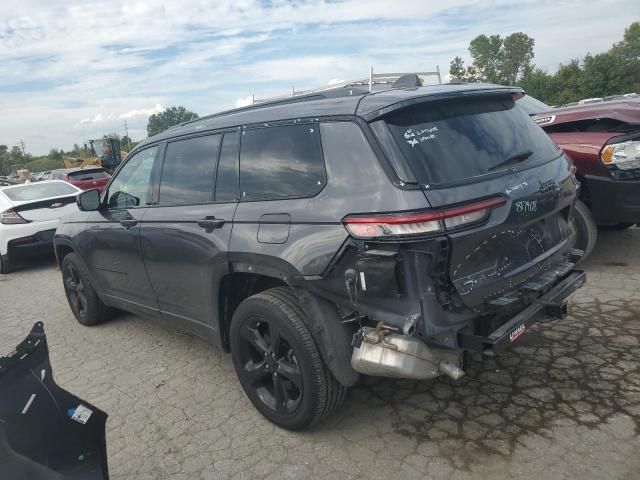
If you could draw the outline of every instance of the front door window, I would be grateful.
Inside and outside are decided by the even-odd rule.
[[[107,204],[109,209],[123,209],[147,206],[151,199],[150,181],[154,162],[158,147],[154,146],[138,153],[128,160],[111,183],[108,190]]]

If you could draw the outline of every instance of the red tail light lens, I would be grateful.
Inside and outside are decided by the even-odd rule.
[[[0,213],[0,223],[5,224],[22,224],[29,222],[22,217],[12,209],[10,209]]]
[[[371,216],[349,215],[343,221],[344,225],[352,236],[363,239],[412,236],[455,229],[460,227],[478,222],[486,218],[492,208],[505,204],[505,200],[499,197],[489,199],[462,206],[454,207],[442,210],[416,213],[386,214]]]

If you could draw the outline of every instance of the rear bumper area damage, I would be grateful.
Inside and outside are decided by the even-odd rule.
[[[446,240],[436,238],[426,242],[397,246],[393,249],[382,250],[380,245],[347,251],[332,273],[321,281],[325,298],[338,303],[341,323],[352,328],[351,369],[365,375],[417,379],[430,379],[444,374],[456,380],[464,374],[464,352],[480,352],[487,355],[495,355],[516,344],[523,334],[536,323],[564,318],[567,313],[567,302],[570,295],[586,282],[586,274],[573,268],[582,255],[581,251],[568,248],[557,250],[543,261],[533,264],[524,274],[508,278],[479,304],[467,305],[462,301],[448,275]],[[332,290],[346,292],[347,296],[326,296]]]
[[[403,329],[387,326],[381,321],[375,328],[365,326],[360,328],[354,336],[351,364],[354,370],[365,375],[418,379],[429,379],[444,374],[456,380],[464,375],[462,364],[462,351],[480,352],[491,356],[496,355],[515,345],[527,330],[537,323],[563,319],[567,314],[568,297],[586,282],[586,275],[584,271],[572,270],[558,278],[552,279],[552,288],[533,300],[527,307],[486,335],[474,334],[478,321],[472,322],[457,333],[457,348],[450,349],[428,344],[421,339],[409,335]],[[544,279],[551,276],[551,272],[545,272],[537,284],[548,286]]]
[[[516,343],[528,329],[538,322],[563,319],[567,313],[567,302],[570,295],[586,283],[586,272],[573,270],[568,274],[549,291],[543,295],[533,300],[534,302],[511,319],[486,336],[476,335],[467,331],[458,332],[458,342],[461,349],[472,351],[481,352],[486,355],[497,355]]]

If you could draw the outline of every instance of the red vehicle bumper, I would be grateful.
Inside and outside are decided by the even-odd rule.
[[[586,175],[584,179],[591,203],[591,211],[597,224],[605,225],[613,225],[621,223],[631,223],[640,224],[640,179],[619,180],[607,177]]]

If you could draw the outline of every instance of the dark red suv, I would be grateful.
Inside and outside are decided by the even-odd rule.
[[[518,101],[518,105],[530,114],[534,119],[566,153],[573,161],[577,170],[576,175],[581,182],[580,199],[576,204],[576,225],[578,234],[577,247],[583,249],[586,257],[595,245],[598,225],[611,229],[625,229],[640,223],[640,100],[630,98],[554,109],[530,96],[526,96]]]
[[[50,175],[50,179],[66,181],[74,185],[83,190],[98,189],[101,193],[111,177],[102,167],[88,167],[86,168],[81,168],[61,169],[52,171]]]

